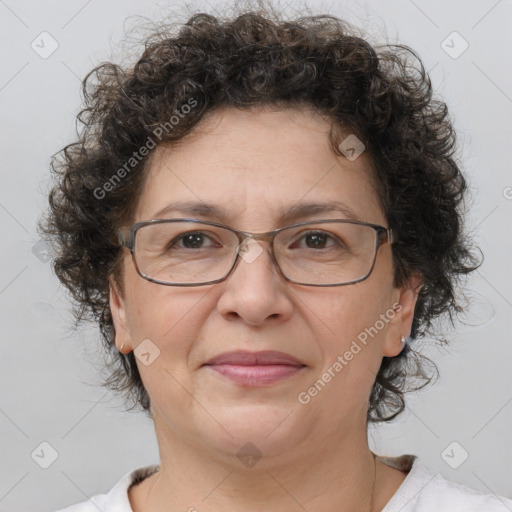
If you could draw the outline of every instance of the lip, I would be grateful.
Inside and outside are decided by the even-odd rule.
[[[258,387],[272,384],[286,378],[295,375],[307,366],[289,354],[276,351],[262,351],[258,352],[240,351],[233,351],[220,354],[209,360],[204,366],[208,367],[239,385],[251,387]]]
[[[233,351],[220,354],[207,361],[206,365],[224,364],[253,366],[260,365],[278,365],[305,366],[299,360],[289,354],[282,352],[270,350],[255,352],[245,351]]]

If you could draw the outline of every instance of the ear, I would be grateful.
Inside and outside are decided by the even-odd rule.
[[[423,284],[420,275],[414,274],[406,281],[402,287],[395,289],[393,306],[394,316],[389,322],[384,346],[383,355],[389,357],[397,356],[403,348],[401,341],[402,337],[406,338],[410,335],[414,314],[416,304],[419,293]]]
[[[109,302],[115,330],[115,343],[119,351],[125,354],[129,353],[132,349],[132,345],[127,322],[126,304],[121,291],[111,276],[109,279]],[[121,351],[121,346],[123,347]]]

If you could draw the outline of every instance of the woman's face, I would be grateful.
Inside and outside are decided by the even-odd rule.
[[[400,337],[409,335],[416,297],[411,288],[416,281],[401,289],[394,289],[391,245],[381,245],[373,271],[365,281],[346,286],[316,287],[288,283],[275,269],[265,244],[256,259],[241,259],[232,274],[224,282],[194,287],[162,286],[139,277],[129,252],[125,251],[123,293],[111,288],[111,303],[118,347],[124,342],[123,352],[136,349],[149,355],[136,358],[139,370],[150,399],[161,450],[178,441],[221,456],[235,454],[249,442],[265,455],[317,449],[322,440],[339,439],[339,446],[365,435],[368,398],[383,356],[395,356],[402,348]],[[220,222],[243,231],[266,232],[283,226],[278,222],[283,213],[297,204],[337,201],[363,221],[388,226],[370,179],[370,162],[364,153],[353,161],[333,154],[328,142],[328,122],[314,113],[292,110],[272,111],[261,108],[248,111],[223,108],[176,148],[155,150],[148,178],[138,204],[135,221],[163,218],[191,217],[190,213],[176,209],[161,215],[156,214],[171,203],[182,202],[213,205],[225,212],[225,217],[194,216],[199,219]],[[298,369],[283,370],[283,377],[266,383],[237,381],[206,362],[217,356],[232,351],[280,351],[303,365]],[[330,211],[286,222],[347,218],[341,211]]]

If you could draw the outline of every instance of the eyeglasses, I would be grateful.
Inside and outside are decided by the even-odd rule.
[[[263,233],[253,233],[237,230],[219,223],[185,218],[150,220],[136,223],[131,226],[119,228],[118,243],[131,251],[136,270],[142,278],[158,284],[176,286],[197,286],[221,282],[231,274],[241,257],[249,264],[264,251],[256,240],[270,243],[270,256],[283,278],[297,284],[313,286],[336,286],[352,284],[368,278],[374,266],[378,249],[384,243],[393,244],[396,240],[392,230],[379,225],[353,220],[324,220],[299,223]]]

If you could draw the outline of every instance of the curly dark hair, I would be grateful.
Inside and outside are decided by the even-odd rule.
[[[131,222],[152,154],[140,150],[151,143],[171,146],[181,140],[205,117],[221,107],[247,108],[268,105],[283,108],[309,108],[332,121],[330,141],[334,153],[341,155],[338,127],[353,133],[366,145],[366,153],[374,165],[378,193],[389,226],[398,233],[398,240],[392,247],[395,270],[394,286],[402,286],[411,275],[420,275],[423,281],[416,305],[410,341],[430,335],[445,344],[445,338],[434,335],[436,317],[447,317],[454,326],[454,314],[463,311],[457,291],[462,279],[481,264],[473,252],[473,244],[463,230],[464,204],[468,187],[456,161],[455,135],[446,104],[433,96],[431,81],[418,55],[407,46],[396,44],[371,45],[360,31],[344,21],[329,15],[310,15],[287,21],[272,8],[259,2],[255,8],[224,18],[198,12],[177,26],[164,21],[144,39],[145,49],[135,65],[125,67],[109,62],[97,66],[82,80],[84,107],[77,116],[78,140],[52,156],[51,169],[56,181],[49,195],[49,210],[37,226],[55,250],[54,271],[74,299],[75,328],[83,320],[98,322],[106,354],[106,377],[101,385],[122,394],[151,416],[151,402],[142,382],[133,352],[123,356],[114,345],[115,334],[109,303],[109,277],[122,290],[121,252],[116,229]],[[404,392],[422,388],[433,378],[425,368],[436,364],[407,345],[397,357],[384,357],[371,393],[367,418],[369,422],[390,421],[405,409]]]

